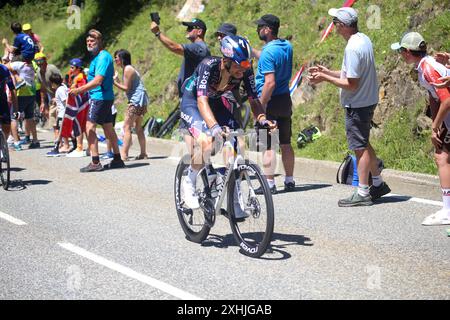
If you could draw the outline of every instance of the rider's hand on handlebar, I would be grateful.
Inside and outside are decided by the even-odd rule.
[[[211,136],[214,137],[221,137],[223,135],[224,131],[218,124],[215,124],[214,126],[210,128]]]

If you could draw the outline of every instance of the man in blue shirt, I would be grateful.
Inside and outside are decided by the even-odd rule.
[[[11,24],[11,29],[15,35],[14,41],[12,46],[8,44],[7,40],[3,38],[3,43],[9,53],[11,53],[15,56],[21,55],[23,61],[31,63],[34,58],[36,51],[34,42],[32,38],[28,35],[22,32],[22,25],[16,21]]]
[[[256,21],[258,34],[260,39],[266,43],[261,52],[253,50],[254,55],[259,59],[256,77],[256,87],[261,103],[265,107],[268,120],[276,120],[279,131],[279,140],[283,164],[285,171],[284,191],[292,191],[295,189],[295,182],[293,178],[294,164],[294,153],[291,143],[291,139],[292,133],[291,129],[292,105],[289,88],[289,83],[292,73],[292,65],[293,51],[292,46],[289,41],[278,38],[278,32],[280,24],[279,18],[270,14],[266,14]],[[271,144],[274,137],[267,135],[267,149],[264,153],[264,169],[272,194],[277,193],[274,178],[274,169],[276,166],[276,150]],[[257,194],[263,191],[258,189]]]
[[[80,172],[102,171],[103,167],[100,162],[98,148],[98,141],[96,133],[96,128],[97,124],[102,125],[106,137],[110,142],[113,150],[114,156],[113,160],[107,166],[109,169],[126,167],[121,158],[118,143],[118,139],[115,131],[113,127],[113,120],[112,107],[114,100],[113,84],[114,66],[112,56],[104,49],[102,41],[102,34],[98,31],[93,29],[88,32],[86,41],[87,45],[87,49],[94,57],[90,65],[88,76],[88,83],[80,88],[71,89],[69,93],[75,96],[88,91],[90,96],[88,117],[86,127],[89,146],[92,158],[92,162],[87,166],[81,169]]]

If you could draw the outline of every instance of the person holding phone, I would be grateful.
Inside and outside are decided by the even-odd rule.
[[[201,19],[194,19],[190,22],[182,22],[183,25],[187,27],[186,32],[186,38],[192,43],[184,44],[180,44],[172,40],[160,31],[159,21],[152,21],[150,26],[151,30],[164,46],[172,52],[184,57],[177,81],[179,96],[181,99],[182,95],[181,89],[185,80],[191,76],[200,62],[206,57],[211,55],[207,45],[204,40],[207,29],[206,25]],[[152,20],[158,20],[159,16],[154,13],[151,16]]]

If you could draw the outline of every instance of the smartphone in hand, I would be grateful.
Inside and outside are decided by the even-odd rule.
[[[155,22],[158,26],[160,23],[160,17],[158,12],[151,12],[150,15],[151,21]]]

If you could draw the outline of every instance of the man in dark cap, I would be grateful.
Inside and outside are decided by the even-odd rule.
[[[207,28],[205,23],[199,19],[194,19],[189,22],[182,22],[183,25],[187,27],[186,31],[187,33],[186,38],[192,42],[188,44],[179,44],[169,38],[161,32],[158,24],[152,21],[151,26],[151,30],[164,46],[176,54],[184,56],[184,59],[179,74],[177,82],[180,97],[182,96],[181,89],[183,82],[192,75],[198,64],[206,57],[211,55],[209,50],[204,40],[205,35]]]
[[[276,120],[279,131],[278,135],[281,152],[281,156],[285,172],[284,191],[295,191],[295,182],[293,178],[294,166],[294,153],[291,143],[292,103],[289,88],[289,83],[292,73],[292,67],[293,51],[292,46],[289,41],[278,38],[278,33],[280,25],[279,18],[271,14],[266,14],[256,21],[258,37],[266,43],[261,52],[254,50],[253,52],[257,58],[259,58],[256,76],[256,86],[259,98],[262,104],[266,109],[267,119]],[[267,149],[264,153],[264,169],[270,189],[273,194],[277,193],[274,177],[274,170],[276,166],[276,155],[275,140],[273,136],[267,135]],[[261,193],[263,189],[258,189],[254,192]]]

